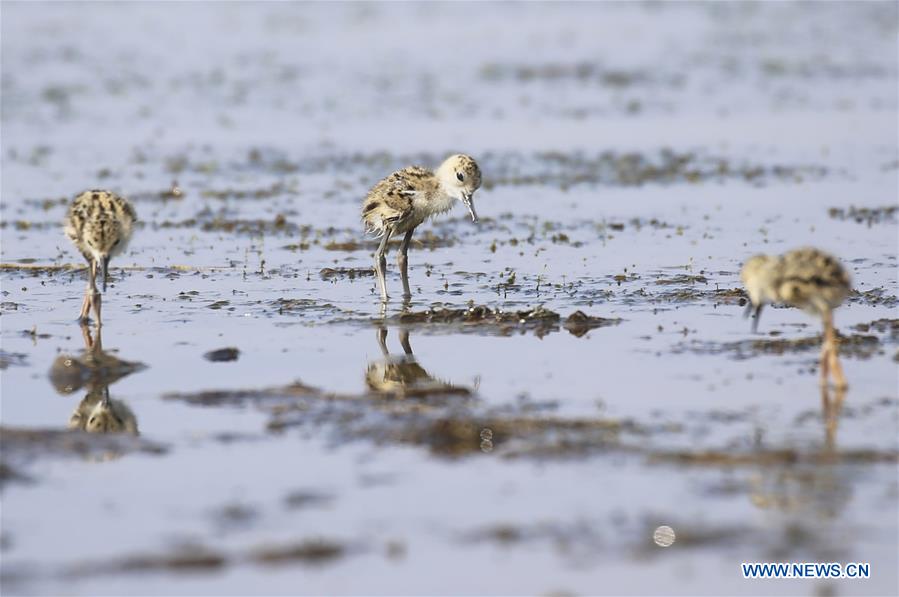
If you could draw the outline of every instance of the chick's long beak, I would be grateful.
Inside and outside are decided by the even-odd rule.
[[[751,301],[747,301],[745,311],[744,309],[743,317],[744,319],[749,317],[751,314],[753,310],[754,306],[752,302]]]
[[[103,278],[103,291],[105,294],[107,285],[108,271],[109,257],[107,256],[101,259],[102,270]]]
[[[757,333],[758,329],[758,325],[763,305],[763,303],[755,307],[753,315],[752,328],[752,333]]]
[[[478,219],[473,202],[473,193],[464,193],[462,196],[462,201],[468,210],[472,218],[472,223],[477,223]]]

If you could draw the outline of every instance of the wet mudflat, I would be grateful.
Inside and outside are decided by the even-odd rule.
[[[3,8],[2,281],[1,583],[4,594],[249,594],[334,593],[357,594],[896,594],[899,396],[895,5],[826,5],[522,5],[481,5],[469,30],[449,26],[471,10],[447,5],[109,5]],[[394,298],[382,309],[370,264],[375,242],[361,234],[360,199],[377,178],[408,163],[437,164],[452,150],[474,154],[485,175],[475,199],[482,221],[475,227],[460,208],[418,230],[410,255],[413,298],[405,303],[390,253],[388,282]],[[843,393],[818,387],[819,323],[794,309],[769,308],[752,335],[737,272],[747,256],[806,244],[835,252],[853,274],[855,292],[836,315],[849,390]],[[140,220],[130,251],[113,262],[101,333],[74,324],[85,282],[83,265],[62,234],[61,221],[71,195],[99,185],[132,198]],[[738,564],[758,561],[871,562],[870,580],[744,581]],[[657,526],[672,526],[677,540],[665,549],[652,542]]]

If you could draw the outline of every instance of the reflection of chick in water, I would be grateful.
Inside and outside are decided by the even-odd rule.
[[[68,425],[69,429],[76,429],[85,430],[92,433],[128,433],[134,435],[138,435],[138,430],[136,418],[130,408],[122,401],[109,398],[108,387],[92,389],[79,404],[70,418]]]
[[[399,330],[399,338],[405,355],[396,357],[390,355],[386,344],[387,328],[378,328],[377,339],[384,359],[369,363],[365,376],[366,384],[371,391],[403,397],[411,396],[424,397],[431,395],[458,395],[467,396],[471,394],[471,389],[460,386],[456,386],[434,378],[416,361],[409,340],[409,330]]]
[[[101,332],[98,328],[96,341],[92,340],[89,327],[81,326],[86,349],[81,357],[65,355],[58,357],[51,368],[50,377],[53,384],[60,393],[68,394],[85,387],[89,392],[75,409],[68,422],[68,428],[97,433],[128,433],[134,435],[138,434],[137,420],[133,412],[123,401],[109,398],[109,385],[122,378],[143,368],[142,364],[122,360],[102,350]]]
[[[837,518],[851,499],[852,480],[839,465],[836,441],[836,434],[845,391],[837,388],[835,395],[831,395],[827,387],[821,386],[822,420],[824,428],[824,442],[820,452],[811,454],[811,463],[786,463],[763,468],[750,476],[750,499],[756,507],[792,515],[803,514],[811,516],[814,521],[818,521]]]

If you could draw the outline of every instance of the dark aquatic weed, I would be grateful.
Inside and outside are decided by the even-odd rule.
[[[8,272],[10,271],[30,274],[34,276],[81,270],[86,268],[83,264],[57,264],[51,265],[47,264],[25,263],[0,263],[0,271]]]
[[[868,332],[873,330],[881,334],[888,334],[889,338],[894,340],[899,338],[899,319],[887,319],[883,318],[867,323],[861,323],[853,326],[853,329],[863,332]]]
[[[75,457],[84,458],[116,456],[128,453],[143,453],[159,455],[169,452],[166,445],[136,436],[125,434],[103,434],[53,429],[20,428],[3,426],[0,430],[0,438],[5,458],[20,458],[26,460],[48,457]]]
[[[277,299],[271,303],[271,306],[276,307],[279,314],[287,313],[302,312],[310,310],[330,310],[335,309],[334,305],[327,303],[320,303],[314,299],[291,299],[282,297]]]
[[[0,263],[0,271],[24,274],[34,277],[48,277],[58,274],[76,273],[85,270],[87,266],[83,264],[52,264],[26,263]],[[131,266],[115,266],[109,271],[148,272],[165,275],[185,273],[196,273],[218,271],[226,271],[232,269],[227,267],[210,267],[191,265],[174,264],[163,267]]]
[[[437,236],[431,230],[426,230],[412,240],[411,248],[420,250],[425,249],[431,250],[453,246],[456,242],[454,238],[443,236]],[[322,248],[329,251],[338,251],[353,252],[358,251],[373,252],[379,247],[379,241],[375,240],[354,240],[332,241],[323,245]],[[388,242],[388,250],[395,250],[400,247],[402,241],[400,240],[392,240]]]
[[[897,213],[899,213],[899,206],[893,205],[873,208],[851,206],[847,209],[834,207],[828,210],[828,215],[834,219],[866,224],[870,227],[874,224],[887,223],[891,223],[896,221]]]
[[[899,450],[882,450],[860,449],[829,451],[802,451],[790,448],[783,449],[767,449],[743,452],[714,450],[694,451],[656,451],[648,455],[651,462],[698,466],[723,466],[727,467],[738,466],[773,466],[807,464],[829,464],[835,462],[851,464],[899,463]]]
[[[554,82],[562,80],[576,80],[582,82],[595,82],[611,87],[622,88],[636,86],[678,86],[683,84],[682,75],[660,75],[654,72],[637,70],[624,70],[612,68],[593,62],[573,62],[571,63],[551,63],[539,64],[521,63],[517,64],[503,63],[487,63],[480,68],[480,76],[487,82],[495,82],[512,80],[520,82]]]
[[[63,577],[73,578],[134,573],[170,572],[187,574],[216,573],[227,567],[245,563],[264,565],[296,564],[319,565],[332,562],[346,555],[349,549],[343,544],[329,539],[310,539],[296,543],[283,545],[266,545],[240,553],[233,554],[201,545],[190,544],[177,546],[167,553],[153,553],[124,556],[101,562],[86,562],[72,566],[63,572]]]
[[[297,490],[291,492],[284,497],[284,504],[287,509],[301,509],[319,507],[325,506],[330,504],[335,500],[335,496],[318,492],[305,490]]]
[[[59,228],[63,225],[57,221],[44,221],[22,220],[16,220],[11,222],[5,219],[0,224],[0,229],[5,229],[11,226],[15,228],[15,230],[20,232],[36,230],[41,231]]]
[[[408,325],[457,325],[465,329],[492,330],[502,334],[507,334],[519,330],[531,330],[540,335],[556,330],[561,319],[559,314],[541,307],[519,311],[505,311],[484,306],[475,306],[463,309],[439,308],[416,312],[407,312],[391,317],[388,321]]]
[[[669,278],[660,278],[655,281],[656,284],[661,285],[666,285],[683,284],[687,285],[700,284],[708,284],[708,279],[703,275],[680,274]]]
[[[240,352],[239,349],[232,347],[228,347],[207,352],[202,356],[206,359],[212,362],[229,362],[238,360]]]
[[[705,466],[752,465],[780,465],[801,462],[822,462],[833,457],[790,447],[743,451],[739,449],[673,450],[652,448],[657,437],[690,434],[691,426],[660,419],[650,424],[634,420],[603,417],[558,417],[526,403],[484,410],[484,401],[411,400],[369,393],[340,395],[297,384],[292,386],[251,391],[204,393],[168,397],[211,406],[254,404],[270,415],[267,430],[279,433],[295,428],[307,432],[324,431],[337,444],[344,445],[350,441],[368,441],[378,445],[407,445],[420,447],[436,455],[453,458],[484,456],[507,458],[574,459],[609,453],[648,457],[651,462]],[[755,418],[752,412],[715,410],[689,414],[699,427],[729,425],[745,426]],[[896,450],[836,451],[836,459],[846,463],[889,462],[896,460]],[[879,416],[884,407],[893,408],[896,401],[887,399],[857,406],[858,411],[846,407],[844,417]],[[301,491],[296,500],[301,505],[318,500]]]
[[[72,198],[67,196],[61,196],[63,197],[37,199],[33,198],[27,198],[23,200],[24,204],[32,207],[36,207],[44,211],[50,211],[54,209],[67,207]]]
[[[508,335],[518,332],[533,332],[540,337],[556,331],[563,327],[576,336],[582,336],[589,330],[618,324],[622,320],[615,318],[606,318],[591,316],[579,311],[574,312],[563,322],[561,315],[541,306],[532,309],[511,310],[496,309],[483,305],[463,308],[436,307],[421,311],[407,311],[389,317],[385,320],[375,320],[380,325],[385,322],[394,323],[407,327],[419,327],[446,326],[462,332]],[[508,279],[515,278],[513,272]]]
[[[0,489],[7,483],[11,482],[24,483],[28,483],[32,482],[32,478],[13,467],[8,463],[4,461],[0,461]]]
[[[165,556],[135,556],[122,560],[119,564],[118,569],[124,572],[128,572],[168,570],[177,571],[194,571],[218,569],[224,566],[227,562],[226,557],[211,550],[192,548],[183,552]]]
[[[696,340],[689,343],[682,343],[674,347],[674,353],[691,352],[699,354],[721,354],[728,355],[735,359],[740,360],[766,355],[799,354],[821,350],[822,335],[795,339],[777,338],[757,338],[734,342],[721,343]],[[839,355],[853,358],[866,359],[883,352],[881,341],[878,337],[873,335],[851,334],[847,336],[838,333]]]
[[[877,306],[894,307],[899,305],[899,299],[894,295],[889,295],[883,287],[879,287],[864,291],[851,290],[848,299],[848,303],[855,303],[873,306]]]
[[[677,152],[666,149],[657,154],[605,152],[598,154],[550,152],[538,153],[528,156],[487,156],[485,169],[493,174],[485,183],[485,188],[501,186],[557,186],[563,189],[582,184],[606,184],[622,186],[635,186],[654,183],[668,184],[679,182],[693,184],[704,181],[738,179],[754,184],[763,184],[771,179],[792,181],[822,178],[828,174],[827,167],[816,165],[766,165],[746,163],[735,163],[723,156],[705,155],[693,152]],[[527,175],[521,174],[523,162],[527,163]]]
[[[166,229],[177,228],[197,228],[205,232],[222,232],[253,235],[295,235],[302,232],[302,228],[289,220],[285,214],[278,214],[272,219],[235,219],[224,217],[218,214],[204,211],[199,213],[195,217],[177,221],[167,220],[154,224],[154,228]]]
[[[0,350],[0,370],[4,370],[11,366],[26,366],[28,354],[18,353],[13,353],[2,350]]]
[[[260,514],[256,509],[251,506],[241,503],[231,503],[218,509],[213,512],[212,517],[215,523],[222,528],[233,528],[248,527],[259,518]]]
[[[565,190],[580,184],[602,184],[632,186],[645,184],[698,183],[706,181],[739,180],[755,184],[764,184],[770,181],[785,181],[792,182],[821,179],[831,173],[827,166],[812,164],[766,164],[735,160],[729,156],[690,151],[677,151],[666,148],[656,152],[612,152],[590,153],[581,151],[507,152],[485,152],[478,156],[484,171],[491,174],[483,180],[483,189],[488,190],[501,186],[552,186]],[[392,154],[384,151],[365,154],[325,154],[291,164],[289,172],[319,173],[324,172],[345,173],[356,178],[361,175],[365,180],[375,181],[379,173],[397,169],[407,164],[437,164],[446,156],[423,153]],[[353,181],[340,182],[325,194],[364,193]],[[250,169],[258,172],[259,164],[269,164],[264,159],[260,162],[233,163],[228,166],[236,171]],[[628,103],[625,110],[640,109],[640,101]],[[281,158],[272,163],[284,163]]]
[[[374,269],[370,267],[364,267],[362,268],[325,268],[319,271],[319,275],[323,280],[327,280],[337,278],[345,278],[351,280],[361,277],[374,276]]]
[[[101,563],[84,563],[73,566],[65,572],[64,577],[83,577],[112,574],[158,572],[181,572],[186,573],[211,572],[219,570],[229,563],[229,559],[226,554],[206,547],[194,545],[174,548],[171,553],[157,554],[140,554],[128,556]]]
[[[744,306],[747,299],[746,293],[742,288],[724,289],[706,289],[693,286],[647,295],[649,302],[660,302],[667,303],[671,302],[682,303],[706,303],[714,306],[721,305],[735,305]]]
[[[634,273],[630,272],[626,272],[624,273],[616,274],[612,274],[605,276],[605,278],[613,281],[619,286],[623,283],[632,282],[640,279],[640,276]]]
[[[511,416],[462,414],[451,416],[424,417],[412,413],[399,420],[394,417],[388,422],[364,424],[347,430],[352,436],[369,438],[379,443],[393,443],[419,445],[440,456],[456,457],[493,452],[501,448],[500,454],[506,457],[562,458],[582,456],[599,451],[628,449],[620,442],[623,435],[641,435],[645,432],[637,425],[627,420],[590,418],[570,419],[551,417],[536,418]]]
[[[747,296],[743,288],[733,288],[729,289],[721,288],[709,289],[707,285],[699,286],[691,284],[678,288],[668,289],[668,285],[663,283],[664,290],[654,291],[652,286],[641,287],[624,293],[624,304],[635,304],[696,303],[714,305],[745,305]]]
[[[48,339],[52,337],[51,334],[43,333],[38,332],[36,325],[29,330],[22,330],[20,333],[22,336],[30,338],[34,340],[41,339]]]
[[[214,390],[191,393],[171,393],[163,395],[163,399],[179,401],[200,406],[240,406],[246,404],[264,402],[288,402],[298,397],[321,396],[321,391],[297,382],[287,386],[259,389],[235,390]]]
[[[630,438],[634,446],[649,433],[678,431],[670,425],[646,427],[631,420],[593,417],[565,418],[547,415],[545,409],[526,404],[490,412],[479,412],[481,402],[474,400],[446,400],[454,394],[444,386],[416,396],[408,394],[401,397],[382,393],[343,394],[331,393],[297,383],[290,386],[256,390],[203,392],[165,395],[165,399],[212,407],[254,405],[271,415],[266,428],[271,432],[281,433],[292,428],[320,431],[324,430],[342,445],[350,440],[367,440],[379,444],[405,444],[423,447],[436,454],[455,457],[495,452],[507,457],[552,458],[582,457],[600,451],[614,450],[632,452],[636,449],[624,443]]]
[[[525,543],[547,543],[569,558],[574,557],[578,554],[592,553],[600,550],[605,546],[597,525],[587,520],[545,520],[537,522],[530,521],[520,524],[509,522],[501,522],[490,524],[462,534],[460,538],[465,543],[488,543],[508,548]]]
[[[621,322],[621,318],[606,318],[590,316],[579,310],[571,314],[565,321],[563,325],[573,336],[581,337],[591,330],[596,328],[616,325]]]
[[[244,200],[248,199],[259,200],[265,200],[284,195],[296,195],[298,194],[295,188],[287,186],[282,182],[276,182],[268,186],[244,189],[227,188],[225,189],[205,189],[200,194],[205,198],[209,198],[221,200]]]
[[[341,557],[346,553],[346,547],[342,544],[331,540],[317,539],[284,545],[269,545],[256,548],[250,553],[249,558],[256,563],[270,565],[297,563],[318,564],[328,563]]]

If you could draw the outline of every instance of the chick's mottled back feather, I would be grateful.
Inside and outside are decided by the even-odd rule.
[[[778,267],[777,293],[783,301],[802,308],[812,308],[819,312],[823,307],[834,308],[840,305],[848,295],[851,288],[850,276],[837,259],[822,251],[812,248],[802,248],[784,254]]]
[[[136,215],[134,209],[128,201],[113,193],[101,190],[91,190],[77,196],[70,207],[65,220],[65,233],[81,253],[88,259],[97,254],[112,255],[121,252],[130,238]]]
[[[367,230],[381,234],[387,226],[392,226],[396,232],[403,232],[420,224],[423,218],[415,218],[414,201],[417,199],[427,201],[436,193],[438,185],[435,175],[427,169],[417,166],[411,166],[395,172],[378,182],[369,192],[363,202],[362,218]]]

